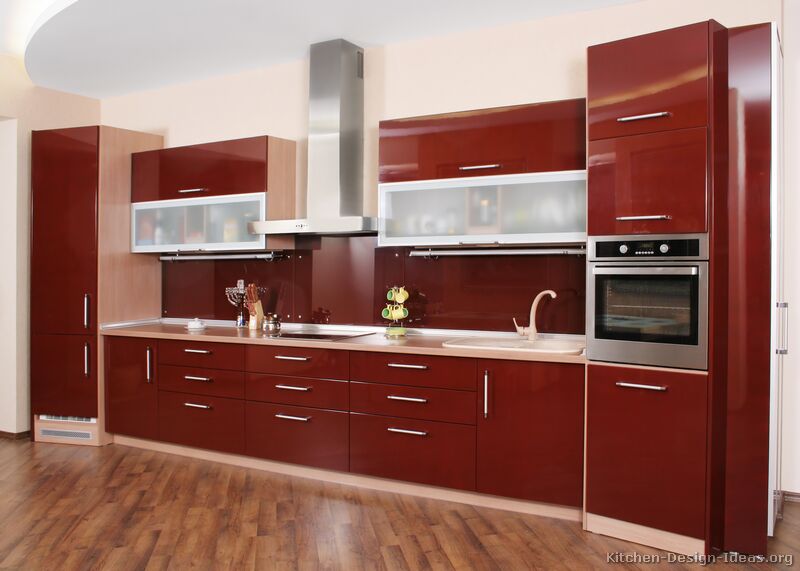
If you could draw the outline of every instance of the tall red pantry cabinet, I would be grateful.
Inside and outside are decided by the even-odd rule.
[[[104,433],[102,408],[101,347],[97,338],[99,323],[153,317],[160,313],[160,268],[158,259],[130,254],[130,179],[131,153],[158,148],[164,143],[161,136],[101,126],[90,126],[33,132],[31,186],[32,202],[31,265],[31,408],[34,440],[100,444]]]

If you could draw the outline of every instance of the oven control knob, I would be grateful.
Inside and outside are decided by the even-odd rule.
[[[663,254],[665,254],[669,252],[669,245],[665,243],[662,243],[659,247],[659,251]]]
[[[619,251],[621,254],[625,254],[627,253],[629,249],[627,245],[625,244],[623,244],[619,246]]]

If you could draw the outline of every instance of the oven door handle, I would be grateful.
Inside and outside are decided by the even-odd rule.
[[[675,275],[694,276],[699,274],[699,270],[697,266],[679,267],[664,266],[650,267],[643,267],[639,266],[635,267],[607,266],[594,266],[592,269],[592,275],[651,275],[655,276],[664,275]]]

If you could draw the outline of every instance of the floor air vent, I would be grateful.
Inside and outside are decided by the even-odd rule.
[[[96,418],[86,417],[67,416],[47,415],[39,415],[39,419],[47,421],[68,422],[76,422],[90,424],[96,424],[97,420]]]
[[[89,440],[93,437],[91,432],[71,430],[63,430],[47,428],[42,428],[39,434],[44,437],[52,437],[79,440]]]

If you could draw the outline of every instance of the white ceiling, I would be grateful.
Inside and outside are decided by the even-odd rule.
[[[76,0],[0,0],[0,54],[9,54],[22,56],[31,33],[42,19],[71,3]]]
[[[35,30],[27,45],[24,61],[33,82],[43,86],[101,98],[305,58],[310,43],[341,37],[365,47],[480,28],[634,1],[626,0],[294,0],[290,2],[274,0],[79,0],[53,14]],[[45,2],[49,0],[0,0],[0,2]]]

